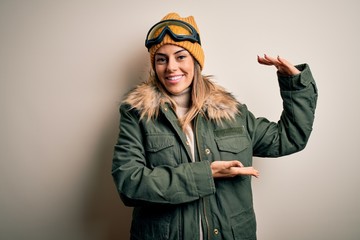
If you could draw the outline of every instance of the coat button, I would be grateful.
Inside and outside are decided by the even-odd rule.
[[[214,234],[217,235],[219,234],[219,230],[215,228],[214,230]]]
[[[209,155],[211,151],[209,151],[211,150],[207,148],[206,150],[205,148],[205,151],[206,155]]]
[[[166,107],[164,107],[164,111],[167,111],[169,109]]]
[[[189,141],[186,141],[186,145],[190,145]]]

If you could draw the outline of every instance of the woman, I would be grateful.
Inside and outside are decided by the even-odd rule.
[[[131,231],[131,239],[256,239],[256,223],[252,199],[251,176],[258,177],[259,172],[252,167],[252,156],[277,157],[286,155],[302,150],[305,146],[311,133],[317,97],[317,90],[308,65],[293,66],[283,58],[258,57],[258,63],[276,66],[278,73],[278,77],[284,109],[278,124],[263,118],[255,118],[245,105],[240,103],[228,92],[201,74],[204,63],[204,55],[201,44],[198,28],[192,16],[184,18],[175,13],[170,13],[150,29],[145,42],[154,72],[147,82],[141,84],[128,94],[120,108],[121,117],[119,138],[115,146],[112,174],[119,193],[125,205],[134,207]]]

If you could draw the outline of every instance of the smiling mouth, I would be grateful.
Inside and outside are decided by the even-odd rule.
[[[178,75],[174,76],[166,77],[166,80],[172,83],[176,83],[176,82],[180,81],[180,79],[185,75]]]

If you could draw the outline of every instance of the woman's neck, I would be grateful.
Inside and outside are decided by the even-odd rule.
[[[189,108],[191,103],[191,89],[190,87],[175,95],[174,94],[170,94],[170,96],[176,103],[178,107],[185,108]]]
[[[191,88],[189,87],[180,93],[175,95],[171,94],[170,97],[175,101],[176,105],[176,112],[179,117],[183,117],[186,114],[190,107],[191,103]]]

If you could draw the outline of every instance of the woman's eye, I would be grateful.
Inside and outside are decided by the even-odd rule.
[[[182,55],[177,58],[180,60],[182,60],[186,58],[186,56],[184,55]]]
[[[166,61],[166,59],[164,58],[156,58],[156,62],[159,63],[165,63]]]

